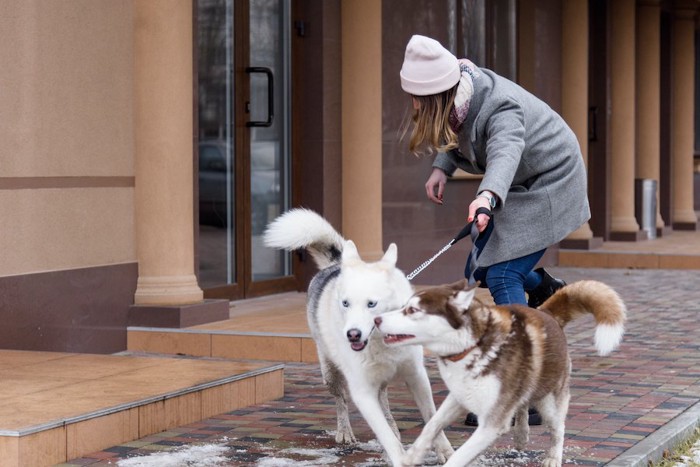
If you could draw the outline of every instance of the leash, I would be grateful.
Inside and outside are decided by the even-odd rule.
[[[480,250],[476,246],[476,241],[480,234],[476,225],[476,219],[479,214],[485,214],[492,218],[492,212],[488,209],[481,207],[477,209],[474,220],[461,229],[459,233],[447,244],[432,257],[419,266],[412,272],[406,276],[409,281],[411,280],[421,272],[441,255],[453,246],[457,242],[468,235],[470,235],[473,243],[470,278],[470,284],[473,280],[473,273],[476,269],[476,256]]]

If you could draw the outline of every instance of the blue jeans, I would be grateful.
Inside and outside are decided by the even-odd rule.
[[[482,287],[488,287],[494,301],[497,305],[510,304],[520,304],[527,305],[525,292],[530,291],[539,285],[542,279],[540,275],[532,270],[544,254],[546,248],[526,256],[491,265],[487,267],[478,267],[474,273],[474,279],[480,281]],[[475,243],[479,251],[482,251],[492,231],[493,222],[489,222],[487,229],[479,237]],[[469,277],[471,258],[470,252],[465,269],[465,277]]]

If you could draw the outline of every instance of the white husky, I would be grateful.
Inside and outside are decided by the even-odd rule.
[[[353,242],[345,240],[328,222],[315,212],[303,209],[294,209],[280,216],[269,225],[264,237],[266,246],[289,250],[305,248],[312,255],[320,270],[311,281],[307,294],[307,316],[312,335],[316,343],[324,382],[336,400],[337,418],[336,443],[356,442],[349,420],[347,402],[349,395],[378,439],[391,463],[399,467],[404,452],[398,429],[388,406],[387,385],[396,376],[405,381],[413,396],[423,418],[427,423],[436,410],[420,346],[386,347],[379,332],[374,332],[374,318],[381,313],[402,307],[413,294],[412,287],[402,272],[396,268],[397,246],[391,244],[380,261],[369,263],[362,261]],[[444,433],[440,432],[434,442],[439,461],[443,462],[454,452]]]

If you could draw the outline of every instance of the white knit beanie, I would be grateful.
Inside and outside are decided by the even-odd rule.
[[[459,63],[456,57],[435,40],[421,35],[414,35],[407,44],[404,61],[400,72],[401,82],[403,90],[410,94],[421,96],[437,94],[452,88],[459,82],[461,73]]]

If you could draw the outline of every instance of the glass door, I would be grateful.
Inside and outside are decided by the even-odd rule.
[[[240,298],[278,291],[288,287],[291,266],[288,254],[268,249],[262,245],[261,237],[267,223],[290,206],[290,73],[289,0],[197,0],[197,61],[198,83],[197,93],[198,177],[199,187],[198,264],[199,282],[208,297]]]
[[[252,251],[252,280],[256,281],[281,277],[289,274],[289,266],[285,260],[289,256],[263,247],[261,237],[267,223],[279,215],[289,206],[290,140],[290,108],[289,104],[290,86],[290,21],[289,0],[250,0],[249,65],[246,70],[250,77],[250,108],[247,125],[250,129],[251,195]]]

